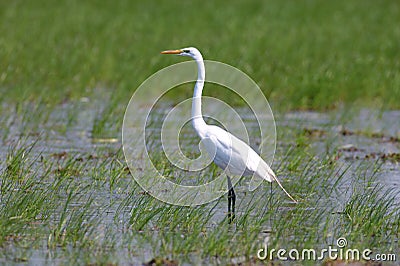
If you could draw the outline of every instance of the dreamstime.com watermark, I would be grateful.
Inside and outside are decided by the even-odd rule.
[[[363,260],[366,261],[381,261],[392,262],[397,260],[396,254],[392,253],[378,253],[374,254],[372,250],[367,248],[362,250],[354,248],[347,248],[348,243],[346,239],[342,237],[337,239],[336,246],[328,246],[328,248],[314,249],[313,248],[300,250],[296,249],[290,249],[290,250],[281,248],[279,249],[268,249],[268,238],[263,242],[263,247],[257,251],[257,257],[261,260],[275,260],[288,261],[286,260],[295,261],[313,261],[334,260],[357,261]]]

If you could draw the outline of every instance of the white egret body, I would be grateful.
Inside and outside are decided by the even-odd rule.
[[[206,150],[213,158],[213,162],[218,166],[226,171],[228,178],[228,211],[232,218],[234,214],[235,200],[235,195],[229,175],[242,176],[250,176],[255,175],[260,178],[264,179],[269,182],[276,181],[286,194],[295,202],[293,198],[283,187],[268,164],[247,144],[225,130],[217,126],[206,124],[202,115],[201,102],[202,92],[205,80],[205,68],[202,55],[196,48],[190,47],[177,50],[169,50],[161,52],[163,54],[173,54],[191,57],[196,61],[198,68],[198,75],[194,90],[192,105],[192,123],[193,127],[205,145]]]

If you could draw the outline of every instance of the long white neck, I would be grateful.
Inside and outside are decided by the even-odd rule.
[[[194,88],[194,92],[192,102],[192,124],[194,128],[197,133],[201,138],[205,137],[204,132],[206,125],[202,115],[201,103],[202,91],[204,86],[205,78],[205,68],[204,63],[202,58],[201,57],[195,59],[198,67],[198,74],[197,81]]]

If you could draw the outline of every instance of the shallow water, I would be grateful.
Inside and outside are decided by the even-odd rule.
[[[96,100],[91,102],[84,99],[72,104],[66,103],[56,108],[41,122],[24,120],[30,115],[26,113],[24,119],[14,115],[10,106],[3,106],[3,117],[0,122],[3,144],[0,148],[1,169],[6,169],[10,146],[18,147],[35,143],[27,159],[35,162],[32,167],[38,167],[43,159],[61,167],[67,159],[75,160],[77,165],[83,164],[73,177],[79,183],[91,185],[91,193],[100,214],[95,218],[100,220],[97,229],[99,243],[112,231],[111,238],[115,240],[114,245],[122,247],[109,253],[109,257],[121,264],[136,264],[151,260],[154,252],[141,243],[135,244],[135,240],[128,236],[132,234],[127,223],[132,209],[137,207],[130,204],[123,205],[123,200],[129,195],[132,188],[132,178],[126,170],[110,190],[111,182],[108,171],[114,167],[113,163],[120,164],[120,168],[125,168],[121,150],[121,137],[118,131],[112,136],[102,138],[93,136],[93,129],[96,118],[102,108]],[[349,114],[343,111],[333,111],[328,113],[310,112],[293,112],[275,115],[278,134],[277,151],[273,167],[280,165],[284,152],[292,145],[296,145],[294,139],[300,134],[304,134],[316,159],[336,153],[338,162],[342,165],[348,165],[354,170],[346,174],[344,182],[352,183],[355,172],[360,165],[368,165],[378,162],[381,167],[376,179],[386,187],[396,191],[396,204],[400,205],[400,161],[395,155],[400,153],[400,111],[388,111],[380,112],[364,109],[358,112]],[[46,245],[46,234],[33,249],[9,242],[2,248],[1,263],[17,265],[21,263],[36,264],[68,264],[74,261],[80,264],[96,260],[96,255],[92,255],[88,260],[87,250],[76,249],[69,245],[65,248],[48,249]],[[240,108],[236,110],[241,114],[250,137],[252,146],[256,149],[260,140],[260,134],[251,114],[247,114],[248,110]],[[197,151],[197,139],[189,124],[181,136],[180,145],[190,153],[192,146]],[[245,180],[236,188],[238,200],[238,215],[242,214],[241,209],[248,204],[250,197]],[[226,208],[226,200],[221,200],[212,222],[224,219]],[[149,132],[157,135],[160,130],[158,123],[153,123],[148,128]],[[132,253],[130,247],[137,245],[141,249],[136,253]],[[349,196],[344,193],[342,198],[331,203],[346,201]],[[185,174],[180,172],[178,181],[185,181]],[[297,178],[283,175],[282,179],[289,179],[295,182]],[[84,202],[73,202],[70,207],[81,206]],[[160,147],[158,141],[154,139],[152,148]],[[263,195],[263,191],[258,190],[254,192]],[[163,114],[165,110],[161,109],[158,113]],[[54,182],[50,179],[42,182]],[[57,222],[57,214],[53,221]],[[100,167],[103,162],[105,167]],[[101,168],[102,172],[96,172]]]

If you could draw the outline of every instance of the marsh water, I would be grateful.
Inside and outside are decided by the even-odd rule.
[[[89,264],[93,261],[111,261],[116,264],[135,265],[149,261],[157,256],[159,246],[166,244],[157,242],[158,231],[164,229],[152,226],[137,230],[131,228],[137,222],[131,212],[142,207],[134,198],[144,196],[144,191],[136,184],[125,163],[122,151],[121,136],[118,128],[113,128],[105,134],[94,134],[94,128],[100,106],[84,98],[78,102],[62,104],[46,115],[37,115],[46,108],[42,106],[27,106],[24,113],[15,113],[15,106],[3,106],[3,117],[0,125],[3,144],[0,148],[1,168],[4,173],[9,168],[10,161],[19,149],[27,148],[21,156],[24,166],[24,174],[36,179],[35,188],[48,185],[62,178],[70,179],[69,184],[76,189],[76,194],[66,206],[70,186],[60,186],[58,208],[54,209],[50,218],[43,223],[39,217],[28,225],[32,228],[8,236],[1,249],[0,263],[11,265],[28,264],[32,265],[53,264]],[[349,169],[344,174],[340,196],[323,202],[339,212],[352,195],[349,189],[354,182],[370,182],[364,179],[368,172],[378,168],[373,181],[383,184],[384,191],[392,191],[395,198],[393,209],[400,206],[400,111],[375,111],[368,108],[354,111],[339,110],[326,112],[299,111],[275,115],[277,135],[276,152],[272,168],[279,169],[278,176],[289,190],[295,186],[297,176],[288,176],[288,152],[294,147],[306,149],[307,159],[299,164],[307,164],[310,157],[317,162],[312,166],[318,168],[318,161],[331,157],[337,169]],[[76,233],[88,236],[53,243],[54,230],[59,227],[63,212],[84,209],[82,224],[90,229]],[[254,198],[253,192],[262,200],[269,185],[263,186],[251,193],[247,190],[247,180],[242,180],[236,187],[238,204],[237,216],[245,215],[244,207]],[[250,144],[256,148],[261,141],[258,125],[247,109],[236,108],[241,115],[251,140]],[[204,206],[205,210],[213,208],[215,212],[206,226],[210,228],[225,218],[227,205],[225,196],[218,201]],[[188,152],[192,150],[198,151],[198,138],[188,123],[184,128],[179,141],[184,150]],[[147,128],[153,153],[161,148],[157,139],[161,128],[159,123],[151,123]],[[195,253],[182,261],[182,265],[198,262],[204,262],[204,258],[197,258]],[[153,113],[154,121],[161,121],[168,109],[164,107]],[[295,195],[306,200],[309,195],[303,190]],[[62,225],[66,233],[73,222]],[[139,237],[145,230],[150,239]],[[183,183],[186,175],[182,174],[177,180]],[[290,210],[291,206],[285,198],[285,208]],[[273,186],[274,193],[280,193],[278,186]],[[273,232],[275,229],[266,224],[265,228]],[[359,173],[360,168],[366,168],[361,177]],[[259,241],[266,237],[261,231]],[[213,263],[218,263],[214,258],[207,258]],[[232,261],[240,262],[240,256]],[[82,248],[78,246],[88,240]],[[209,173],[206,178],[213,179]],[[7,209],[2,201],[2,208]]]

